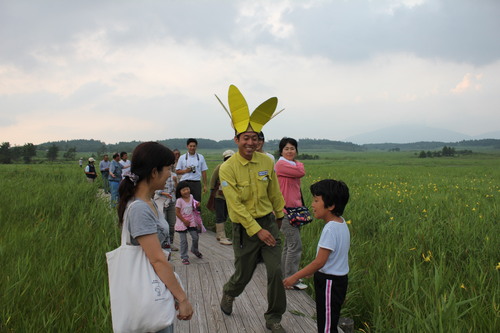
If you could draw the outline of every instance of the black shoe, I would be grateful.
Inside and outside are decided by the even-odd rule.
[[[286,333],[286,332],[283,327],[282,327],[280,323],[266,323],[266,328],[270,330],[271,330],[272,333]]]
[[[234,297],[228,295],[224,293],[223,294],[220,305],[221,309],[222,310],[224,314],[229,315],[232,313],[232,309],[233,305]]]

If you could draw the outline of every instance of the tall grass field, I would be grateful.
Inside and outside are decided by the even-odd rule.
[[[500,156],[483,154],[454,158],[419,159],[409,152],[394,153],[362,153],[322,154],[320,160],[304,161],[307,174],[302,181],[302,189],[307,205],[311,202],[309,187],[315,181],[326,178],[342,179],[349,186],[351,197],[344,214],[351,233],[349,288],[341,316],[353,318],[357,332],[500,332]],[[82,168],[72,164],[0,165],[0,332],[112,332],[105,253],[120,245],[116,214],[98,194],[99,183],[87,184]],[[301,230],[303,245],[302,267],[313,259],[323,223],[316,220]],[[222,157],[208,156],[210,173]],[[206,224],[212,225],[215,217],[205,209],[203,217]],[[312,281],[308,279],[309,291],[313,292]]]

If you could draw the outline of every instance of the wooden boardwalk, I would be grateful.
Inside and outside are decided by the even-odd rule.
[[[253,277],[243,293],[235,301],[233,307],[233,313],[229,316],[224,315],[219,307],[223,284],[227,281],[234,271],[234,258],[232,246],[221,245],[216,241],[214,232],[209,231],[200,235],[199,249],[205,258],[199,259],[189,252],[191,265],[182,265],[179,252],[172,252],[172,261],[175,271],[179,274],[195,312],[193,318],[189,321],[175,321],[175,332],[191,333],[206,332],[212,333],[255,332],[271,332],[265,328],[264,312],[267,308],[267,282],[265,266],[259,263]],[[317,332],[316,323],[312,318],[315,313],[315,303],[305,291],[287,290],[287,310],[281,322],[287,332]],[[179,238],[176,234],[174,244],[179,248]],[[188,235],[189,245],[192,241]]]

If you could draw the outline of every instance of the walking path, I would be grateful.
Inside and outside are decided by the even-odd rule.
[[[227,281],[234,271],[234,259],[232,246],[221,245],[216,241],[214,232],[209,231],[200,235],[199,248],[204,257],[199,259],[190,253],[190,265],[182,265],[179,252],[172,252],[172,258],[171,262],[182,281],[195,311],[193,318],[189,321],[175,321],[175,328],[176,332],[190,333],[207,332],[214,333],[225,332],[229,333],[252,332],[271,332],[265,328],[264,312],[267,308],[267,282],[265,266],[258,263],[254,276],[241,295],[235,299],[232,316],[225,316],[220,309],[220,302],[223,284]],[[317,332],[316,323],[312,318],[315,314],[315,302],[305,291],[287,290],[287,310],[282,319],[282,324],[287,332]],[[179,247],[179,238],[176,234],[174,245]],[[192,241],[188,235],[189,245]]]

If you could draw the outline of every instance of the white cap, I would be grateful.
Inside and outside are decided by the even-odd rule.
[[[224,158],[230,157],[231,156],[235,154],[236,153],[232,150],[228,150],[224,151],[222,155],[223,155]]]

